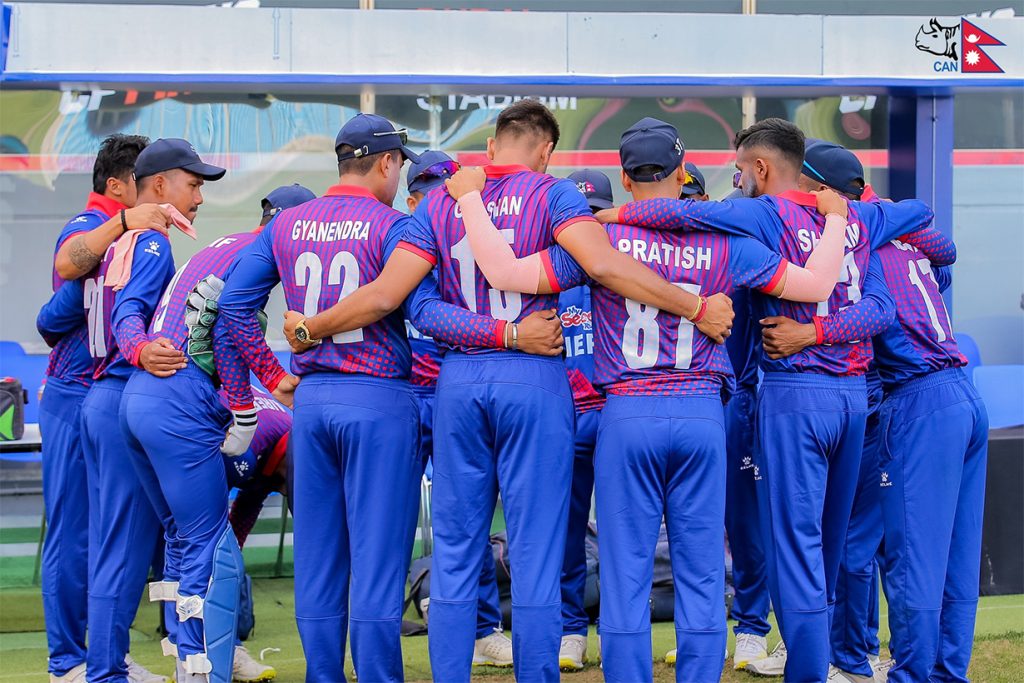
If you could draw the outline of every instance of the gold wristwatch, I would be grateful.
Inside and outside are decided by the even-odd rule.
[[[312,338],[306,325],[306,319],[302,319],[295,327],[294,334],[298,342],[305,345],[312,346],[320,343],[322,340]]]

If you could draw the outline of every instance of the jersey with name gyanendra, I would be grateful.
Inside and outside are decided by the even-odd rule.
[[[131,276],[124,288],[116,292],[106,284],[106,277],[113,257],[115,245],[111,245],[99,266],[83,280],[84,303],[87,314],[90,350],[95,366],[94,378],[99,379],[108,376],[128,379],[137,367],[142,349],[150,340],[147,331],[159,301],[175,270],[171,247],[167,237],[156,231],[145,231],[140,235],[134,248]]]
[[[225,325],[249,366],[262,378],[259,367],[274,358],[265,348],[255,314],[278,281],[282,284],[287,308],[311,317],[329,308],[362,286],[372,282],[380,273],[403,232],[407,216],[382,203],[362,187],[334,186],[322,197],[281,212],[263,230],[237,266],[220,299],[218,324]],[[364,328],[333,335],[311,349],[291,357],[292,371],[299,376],[319,372],[355,373],[387,378],[407,378],[410,370],[410,355],[402,313],[398,311]]]
[[[941,277],[926,258],[913,246],[897,241],[893,241],[876,251],[887,285],[896,303],[896,321],[885,331],[873,338],[878,370],[884,386],[891,389],[917,376],[948,368],[965,366],[967,362],[959,350],[941,293]]]
[[[715,394],[732,389],[732,369],[725,349],[711,341],[687,319],[622,297],[603,287],[595,286],[593,290],[594,317],[597,323],[595,356],[596,384],[611,394],[640,395]],[[755,240],[710,233],[658,231],[609,223],[606,227],[613,246],[644,264],[664,279],[696,295],[709,295],[720,292],[728,293],[741,286],[773,290],[785,273],[786,263],[779,256]]]
[[[582,285],[560,293],[558,303],[558,312],[564,338],[565,361],[576,412],[581,413],[602,409],[606,399],[593,387],[594,367],[594,337],[591,300],[592,296],[590,286]]]
[[[442,299],[478,313],[509,321],[517,321],[537,310],[557,308],[557,295],[534,295],[506,292],[493,289],[476,266],[458,205],[442,187],[428,193],[417,208],[401,246],[437,265],[438,283]],[[486,183],[481,196],[494,224],[511,245],[516,257],[523,257],[547,249],[561,230],[577,221],[594,219],[585,198],[571,181],[533,172],[522,166],[488,166]],[[545,268],[553,290],[559,291],[582,283],[578,267],[563,269],[553,266],[545,253]],[[459,350],[470,352],[490,351],[469,345],[458,345]]]
[[[711,230],[754,237],[790,261],[803,266],[820,237],[826,218],[817,213],[815,195],[790,190],[777,196],[762,196],[755,199],[737,199],[720,202],[700,202],[673,200],[649,200],[628,203],[619,213],[624,222],[671,230]],[[789,302],[758,294],[754,296],[755,317],[784,316],[809,324],[813,319],[850,306],[860,300],[871,250],[901,235],[915,232],[928,226],[933,218],[932,210],[920,200],[907,200],[897,203],[872,203],[850,202],[844,260],[839,282],[826,302],[815,304]],[[774,360],[762,355],[761,366],[764,371],[805,372],[839,375],[859,375],[864,373],[873,356],[868,334],[861,341],[809,347],[790,357]]]
[[[63,336],[56,343],[51,351],[46,372],[47,377],[71,381],[85,385],[91,384],[94,369],[88,345],[88,329],[85,323],[83,310],[82,323],[76,326],[74,330]],[[61,230],[55,245],[54,256],[71,237],[98,228],[125,206],[98,193],[91,193],[85,210],[69,220]],[[55,264],[52,274],[53,291],[56,292],[66,281],[58,275]]]

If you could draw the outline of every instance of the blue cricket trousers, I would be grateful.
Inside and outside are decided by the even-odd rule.
[[[119,407],[126,381],[108,376],[96,382],[87,394],[82,407],[82,444],[89,472],[90,576],[89,582],[87,675],[90,683],[125,682],[127,674],[124,659],[129,650],[129,630],[135,616],[162,528],[133,465],[119,419]]]
[[[379,682],[404,680],[400,635],[405,585],[412,550],[420,475],[418,408],[407,381],[338,373],[316,373],[304,376],[296,392],[293,427],[295,576],[296,620],[307,663],[306,682],[338,683],[342,676],[347,629],[351,632],[354,666],[360,681]],[[434,604],[430,609],[430,623],[434,623]]]
[[[755,457],[756,387],[739,387],[725,406],[726,444],[726,458],[727,462],[725,524],[733,561],[733,578],[735,593],[731,616],[737,621],[733,632],[766,636],[770,629],[768,618],[770,603],[765,566],[763,542],[758,519],[759,514],[754,476]]]
[[[594,488],[594,452],[601,413],[598,409],[576,414],[573,466],[565,552],[561,575],[562,623],[562,635],[587,635],[589,620],[584,607],[587,572],[586,537],[590,514],[591,501]]]
[[[89,504],[86,466],[81,443],[81,407],[89,388],[79,383],[49,377],[40,405],[39,419],[42,438],[43,492],[47,529],[42,558],[41,584],[49,655],[49,672],[59,677],[85,662],[88,582],[88,517]]]
[[[558,652],[562,628],[559,580],[563,563],[572,465],[573,403],[562,358],[541,358],[512,351],[471,355],[448,353],[443,360],[435,402],[433,504],[435,551],[432,570],[429,649],[434,679],[448,683],[470,681],[481,557],[480,549],[486,543],[499,487],[508,531],[510,564],[514,567],[512,593],[514,671],[518,681],[559,681]]]
[[[595,483],[601,576],[600,630],[604,678],[611,683],[636,683],[653,680],[649,597],[653,578],[654,557],[662,517],[666,520],[675,589],[674,617],[677,643],[676,680],[682,683],[717,683],[721,676],[727,637],[724,601],[724,549],[723,536],[726,468],[724,413],[720,396],[639,397],[611,395],[603,408],[595,455]]]
[[[981,543],[988,442],[988,416],[981,398],[961,368],[943,370],[913,379],[892,391],[883,405],[881,419],[883,443],[880,449],[880,490],[885,531],[885,577],[895,667],[889,671],[889,682],[965,682],[972,646],[979,587]]]
[[[840,567],[835,589],[834,607],[831,624],[831,662],[843,671],[865,676],[874,675],[867,657],[878,654],[878,569],[876,558],[881,546],[883,531],[878,469],[879,411],[882,398],[881,384],[868,383],[868,404],[869,410],[857,486],[844,546],[841,554]]]
[[[766,373],[759,389],[757,419],[759,450],[755,475],[770,594],[783,639],[790,645],[784,677],[787,683],[823,683],[827,676],[830,657],[830,601],[834,588],[858,479],[867,415],[866,385],[863,377],[839,377],[807,373]]]
[[[228,525],[227,481],[220,447],[231,421],[231,414],[220,401],[210,376],[191,362],[169,378],[159,378],[144,372],[136,373],[127,384],[122,401],[121,414],[123,429],[137,457],[133,459],[151,501],[160,516],[169,516],[167,527],[173,529],[172,562],[164,562],[171,575],[177,574],[179,597],[198,596],[205,599],[212,572],[215,546]],[[204,624],[202,618],[191,618],[177,625],[176,641],[179,659],[184,661],[189,654],[205,653]]]
[[[502,628],[502,618],[499,594],[496,581],[496,569],[489,538],[483,549],[484,553],[479,585],[476,638],[481,639]],[[420,430],[419,447],[424,471],[433,453],[433,418],[435,389],[431,386],[428,391],[414,385],[413,389],[419,408]],[[418,498],[411,503],[418,503]]]

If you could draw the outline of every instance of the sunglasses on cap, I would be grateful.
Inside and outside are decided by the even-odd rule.
[[[445,178],[453,175],[460,170],[461,166],[457,161],[443,161],[431,165],[415,176],[414,181],[419,180],[425,180],[437,178]]]
[[[400,145],[406,145],[408,141],[408,132],[406,128],[390,131],[374,132],[373,137],[381,137],[391,135],[399,135]]]

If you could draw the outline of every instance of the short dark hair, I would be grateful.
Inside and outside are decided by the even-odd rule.
[[[497,119],[495,136],[508,135],[515,137],[529,135],[548,140],[557,145],[560,137],[560,131],[558,123],[551,111],[537,100],[527,99],[522,99],[502,110]]]
[[[114,134],[109,136],[103,141],[94,163],[93,172],[93,191],[98,194],[103,194],[106,189],[107,179],[113,177],[126,182],[134,169],[136,159],[150,141],[148,137],[135,135]]]
[[[661,165],[655,164],[644,164],[630,171],[635,175],[642,177],[653,177],[659,174],[664,173],[665,169]]]
[[[742,147],[751,148],[761,146],[773,149],[778,152],[797,169],[801,167],[804,159],[805,141],[804,133],[794,123],[778,118],[769,118],[758,122],[737,133],[735,137],[735,146],[737,150]]]
[[[338,169],[339,175],[343,175],[350,174],[360,176],[364,176],[368,174],[379,160],[384,154],[401,154],[400,150],[395,149],[387,150],[366,156],[356,157],[351,157],[338,162]],[[342,144],[336,148],[337,155],[341,155],[350,153],[356,148],[346,144]]]

